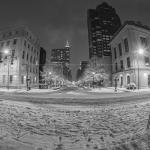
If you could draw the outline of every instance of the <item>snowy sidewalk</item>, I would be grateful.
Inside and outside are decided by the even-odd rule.
[[[25,89],[12,89],[0,88],[0,92],[4,92],[13,93],[48,93],[57,91],[59,89],[32,89],[28,91]]]
[[[122,93],[126,92],[141,93],[146,93],[144,92],[149,93],[150,93],[150,88],[145,89],[141,89],[137,90],[139,89],[133,90],[129,90],[125,88],[117,88],[117,92],[115,92],[115,88],[113,87],[108,87],[106,88],[92,88],[88,89],[90,93],[91,92],[95,93],[93,92],[98,93]]]

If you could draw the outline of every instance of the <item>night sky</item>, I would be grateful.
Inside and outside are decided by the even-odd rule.
[[[27,25],[33,32],[36,35],[40,38],[42,46],[46,49],[49,50],[53,48],[59,48],[64,47],[66,40],[69,40],[71,47],[71,63],[75,64],[79,64],[80,60],[88,60],[88,44],[87,21],[87,8],[93,8],[95,9],[97,5],[101,4],[104,1],[100,0],[0,0],[0,28],[7,27],[13,25]],[[120,17],[122,22],[126,20],[139,20],[145,24],[150,26],[150,0],[104,0],[111,5],[116,9],[117,13]]]

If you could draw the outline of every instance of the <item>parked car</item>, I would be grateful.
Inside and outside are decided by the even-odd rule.
[[[136,84],[135,83],[131,83],[127,85],[127,89],[132,90],[136,89]]]

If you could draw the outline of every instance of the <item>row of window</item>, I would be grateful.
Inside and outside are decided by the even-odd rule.
[[[149,66],[150,64],[150,58],[146,56],[145,57],[144,62],[145,60],[145,66]],[[120,69],[123,70],[124,69],[124,65],[123,60],[120,60]],[[131,66],[130,61],[130,57],[127,57],[127,67],[130,68]],[[117,73],[118,69],[118,63],[115,63],[115,70]]]
[[[37,49],[33,49],[35,48],[28,43],[27,42],[25,39],[24,43],[24,47],[32,50],[30,51],[33,52],[36,54],[36,52],[38,56],[38,51],[35,50]]]
[[[11,31],[7,33],[3,33],[2,36],[2,38],[6,38],[16,35],[18,35],[19,31],[15,30],[17,31]]]
[[[127,75],[126,82],[127,80],[127,84],[130,84],[130,75]],[[120,79],[120,85],[122,88],[123,84],[123,76],[121,76]]]
[[[140,37],[140,42],[142,47],[146,49],[148,46],[148,42],[146,38],[144,37]],[[125,52],[129,52],[129,47],[128,40],[126,37],[123,42],[124,44],[124,46]],[[121,43],[118,44],[119,56],[122,56],[122,47]],[[117,56],[117,48],[114,48],[114,57],[116,60]]]
[[[17,43],[17,39],[12,39],[14,40],[10,40],[3,42],[1,42],[1,45],[0,43],[1,47],[5,46],[16,45]]]
[[[126,37],[124,40],[124,46],[125,52],[129,52],[129,48],[128,39]],[[119,55],[122,56],[122,46],[120,42],[118,45],[119,53]],[[114,48],[114,57],[116,60],[117,56],[117,48]]]
[[[30,83],[34,83],[32,84],[37,83],[37,78],[35,77],[31,77],[30,75],[29,80],[30,78]],[[26,76],[21,76],[21,84],[26,84]]]
[[[22,33],[22,30],[18,31],[17,29],[16,31],[12,31],[5,33],[4,33],[1,35],[3,39],[4,38],[10,38],[12,36],[16,36],[20,33],[18,32]],[[31,40],[35,40],[34,39],[28,31],[24,31],[25,35]]]
[[[130,58],[131,57],[127,57],[126,61],[127,59],[127,67],[130,68],[131,67]],[[123,70],[124,68],[124,64],[123,60],[120,60],[120,69]],[[117,73],[118,69],[118,63],[115,63],[115,70]]]
[[[9,83],[12,84],[16,77],[15,75],[10,75],[9,78]],[[33,79],[30,75],[30,83],[37,83],[37,81],[36,77],[33,77]],[[7,77],[8,76],[4,75],[3,74],[2,79],[3,84],[7,83]],[[21,84],[25,84],[26,82],[26,76],[21,76]]]
[[[15,58],[17,59],[17,57],[15,57],[15,53],[15,49],[11,50],[11,64],[13,64]],[[4,60],[8,59],[8,56],[4,56],[4,55],[1,51],[0,54],[0,62],[1,64]],[[4,65],[5,65],[5,64],[4,63]]]
[[[11,85],[13,81],[13,77],[15,76],[11,75],[9,77],[9,82]],[[2,80],[4,85],[6,82],[6,77],[8,76],[4,75],[2,76],[3,78]]]
[[[36,62],[35,57],[30,56],[30,57],[29,59],[29,54],[28,53],[26,54],[24,50],[22,54],[22,59],[24,60],[26,56],[26,61],[30,61],[31,64],[36,64]]]

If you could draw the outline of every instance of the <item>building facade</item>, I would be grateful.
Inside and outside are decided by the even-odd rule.
[[[104,57],[111,56],[111,49],[109,44],[110,40],[113,35],[118,29],[121,25],[121,22],[119,17],[116,13],[115,9],[109,5],[105,2],[104,2],[100,5],[96,7],[98,8],[94,9],[89,9],[87,15],[88,31],[89,49],[89,56],[90,60],[93,56],[101,57],[100,58]]]
[[[0,57],[1,61],[0,62],[0,86],[2,87],[15,88],[38,87],[39,77],[39,68],[38,64],[39,64],[40,44],[39,40],[37,39],[27,27],[15,27],[11,28],[8,28],[0,31]]]
[[[78,68],[77,71],[76,77],[77,81],[83,77],[81,76],[83,76],[85,71],[88,67],[89,65],[89,61],[81,61],[80,64],[79,70]]]
[[[50,65],[52,69],[55,73],[68,80],[72,80],[72,78],[70,66],[70,46],[68,40],[64,48],[52,49],[51,52],[50,61],[51,59],[50,63],[51,63]]]
[[[150,28],[138,22],[128,21],[124,23],[124,24],[117,32],[112,39],[110,43],[111,47],[112,55],[112,81],[114,85],[116,81],[119,87],[126,87],[130,84],[135,84],[137,89],[138,88],[146,88],[150,87]]]
[[[46,50],[45,49],[41,47],[40,50],[39,64],[39,83],[42,83],[42,78],[43,80],[42,75],[43,70],[44,72],[44,67],[46,63]]]

